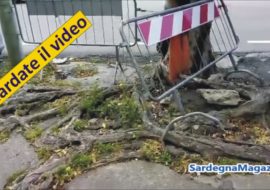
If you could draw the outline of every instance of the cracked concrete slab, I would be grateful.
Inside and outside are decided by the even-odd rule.
[[[194,177],[194,181],[201,183],[205,183],[210,184],[214,187],[219,189],[220,190],[255,190],[253,189],[260,190],[269,190],[270,184],[270,176],[266,175],[233,175],[226,177],[218,176],[204,176],[202,175],[198,177]]]
[[[3,188],[6,183],[6,180],[13,174],[18,171],[22,171],[31,167],[38,163],[38,159],[36,154],[34,150],[26,140],[19,134],[13,133],[7,142],[3,144],[0,144],[0,189],[4,189]]]
[[[126,80],[132,81],[136,79],[135,69],[128,66],[124,67],[125,72],[124,76],[121,72],[119,67],[117,73],[116,77],[115,79],[116,70],[115,66],[100,63],[96,64],[94,64],[87,62],[70,62],[72,63],[57,66],[59,70],[64,73],[67,77],[64,81],[66,81],[86,87],[88,87],[92,85],[97,84],[101,87],[110,87],[114,85],[115,80],[118,81],[124,81],[129,82]],[[93,76],[85,77],[76,77],[72,76],[72,74],[76,68],[80,68],[80,67],[83,69],[87,69],[91,68],[96,70],[96,72]]]
[[[177,174],[177,173],[162,165],[143,161],[132,161],[129,162],[113,164],[103,167],[97,169],[89,172],[77,178],[70,183],[66,185],[66,189],[70,190],[91,189],[113,190],[114,189],[120,190],[121,189],[176,189],[180,190],[181,189],[189,190],[200,189],[200,190],[207,189],[207,190],[216,189],[210,185],[194,181],[190,177]]]

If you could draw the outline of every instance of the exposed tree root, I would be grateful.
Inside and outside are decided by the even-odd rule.
[[[46,86],[32,86],[28,88],[27,87],[26,92],[31,93],[36,93],[51,92],[61,91],[64,89],[58,88],[57,88]]]
[[[99,160],[99,161],[89,168],[90,170],[95,169],[99,167],[107,165],[113,163],[121,162],[134,159],[138,159],[142,158],[142,155],[137,152],[127,152],[123,153],[114,158],[104,159]]]
[[[40,110],[44,104],[52,102],[65,96],[72,96],[77,94],[77,92],[73,90],[65,90],[57,88],[45,87],[32,87],[24,89],[13,98],[9,99],[4,105],[4,106],[0,108],[0,131],[6,131],[10,132],[16,128],[16,127],[21,126],[26,129],[30,127],[30,122],[40,121],[44,121],[57,116],[60,112],[60,108],[54,108],[47,110]],[[73,110],[75,106],[78,106],[75,100],[72,105],[66,106],[68,107],[67,111]],[[21,113],[23,109],[23,114],[17,115],[16,114],[17,109]],[[30,111],[34,111],[32,110],[36,110],[36,112],[30,114]]]
[[[55,108],[53,109],[47,110],[43,112],[39,113],[29,116],[24,117],[23,120],[24,122],[29,123],[35,120],[46,120],[51,117],[53,117],[58,114],[59,114],[59,109]]]
[[[222,74],[218,74],[216,75],[212,75],[208,80],[199,78],[194,78],[188,85],[187,83],[187,87],[200,88],[222,89],[228,89],[237,91],[242,96],[251,99],[256,95],[258,91],[258,87],[257,87],[254,85],[248,85],[241,83],[237,83],[229,81],[224,80],[224,75]]]
[[[36,147],[50,147],[51,150],[64,149],[70,151],[60,159],[54,155],[45,163],[33,169],[20,180],[17,180],[11,187],[14,189],[50,189],[54,187],[59,188],[64,187],[55,180],[54,173],[63,165],[69,164],[72,155],[79,153],[89,153],[98,144],[120,143],[125,145],[124,152],[114,157],[105,157],[93,163],[83,171],[86,171],[112,163],[138,158],[142,158],[142,156],[138,151],[134,151],[132,147],[140,147],[143,142],[149,139],[159,141],[164,133],[164,130],[157,124],[149,119],[146,114],[143,115],[144,129],[139,128],[135,128],[127,130],[120,128],[107,130],[105,134],[101,135],[97,133],[103,129],[100,126],[92,130],[84,130],[81,132],[74,130],[74,126],[78,120],[83,119],[83,111],[79,107],[79,101],[75,100],[67,108],[67,113],[57,122],[47,128],[40,138],[35,141]],[[169,131],[165,138],[165,147],[167,151],[176,157],[189,153],[197,153],[208,158],[215,158],[221,156],[225,156],[242,159],[243,160],[261,162],[270,164],[270,147],[265,145],[258,145],[254,143],[230,140],[225,139],[221,137],[211,137],[207,134],[201,135],[196,135],[189,131],[185,132],[179,131]],[[9,104],[0,108],[0,115],[8,115],[5,117],[1,117],[0,122],[1,129],[10,131],[14,130],[17,126],[21,126],[26,129],[29,128],[31,123],[37,121],[45,121],[60,114],[60,109],[56,108],[45,110],[29,115],[18,116],[14,114],[20,105],[30,105],[30,109],[43,103],[51,102],[62,97],[76,95],[79,93],[72,90],[63,90],[55,88],[39,87],[30,88],[19,94],[16,98],[10,99]],[[229,109],[225,109],[221,111],[214,111],[209,114],[217,117],[226,125],[227,120],[231,118],[245,117],[257,115],[265,115],[264,121],[267,123],[267,113],[269,113],[270,97],[270,92],[261,88],[257,96],[258,90],[252,86],[239,85],[237,86],[230,82],[217,82],[198,79],[193,84],[210,88],[226,88],[238,91],[242,96],[246,97],[248,101],[237,108]],[[98,100],[97,104],[102,104],[107,98],[112,97],[119,96],[123,90],[117,87],[102,89],[102,97]],[[59,129],[59,133],[54,134],[49,130],[53,128]],[[191,118],[195,123],[197,118]],[[220,134],[224,134],[224,131],[219,131]],[[225,131],[230,128],[228,125]],[[138,105],[143,103],[138,101]],[[198,125],[203,125],[198,121]],[[132,146],[130,142],[135,143]]]
[[[62,119],[55,124],[54,127],[59,129],[59,128],[63,127],[64,124],[70,121],[73,117],[73,113],[68,113],[68,115],[67,115]]]
[[[43,165],[39,168],[29,173],[22,181],[18,183],[13,185],[11,189],[23,190],[32,189],[64,189],[64,187],[56,181],[53,180],[53,173],[60,167],[64,164],[68,162],[66,158],[61,158],[59,159],[54,159]],[[100,160],[93,164],[88,168],[87,167],[87,171],[91,170],[114,163],[128,161],[128,160],[141,159],[142,157],[141,153],[135,152],[124,152],[114,157],[106,158]],[[45,174],[46,178],[42,178]]]
[[[261,88],[254,85],[248,85],[241,83],[237,83],[224,80],[224,76],[222,74],[214,75],[207,80],[198,78],[195,78],[192,82],[188,84],[188,88],[196,88],[194,89],[200,88],[223,89],[227,89],[234,90],[238,92],[242,98],[246,100],[246,102],[242,104],[238,107],[229,109],[224,109],[221,111],[213,111],[209,114],[215,116],[222,121],[226,123],[227,120],[233,118],[245,118],[249,119],[250,118],[261,117],[261,121],[264,127],[268,130],[270,118],[269,116],[270,110],[270,92],[269,88]]]
[[[53,157],[45,163],[27,174],[22,181],[18,182],[12,185],[13,189],[19,189],[21,190],[31,188],[40,189],[41,184],[43,188],[45,184],[49,185],[46,187],[50,189],[52,184],[51,177],[56,170],[63,165],[68,163],[69,157],[66,156],[62,158],[55,158]],[[138,141],[140,139],[153,139],[157,140],[159,138],[146,131],[129,130],[124,132],[110,135],[106,135],[99,137],[93,137],[93,139],[88,139],[87,143],[91,142],[89,146],[84,146],[83,145],[84,149],[80,150],[81,153],[86,152],[92,149],[94,145],[101,144],[113,143],[122,142],[131,142],[134,140]],[[139,152],[124,151],[115,157],[103,158],[99,160],[90,166],[86,171],[112,163],[124,161],[137,158],[138,159],[143,157]],[[47,176],[45,179],[51,181],[45,183],[43,176]],[[127,145],[125,149],[128,149]]]
[[[169,132],[165,137],[165,141],[175,145],[176,146],[181,147],[191,152],[195,152],[207,157],[228,156],[245,160],[256,161],[270,164],[270,151],[269,147],[261,145],[239,145],[239,143],[226,143],[218,139],[212,139],[208,137],[204,136],[198,136],[191,134],[181,133],[177,133]],[[164,130],[155,125],[146,118],[144,120],[147,125],[149,131],[153,132],[155,134],[160,136],[163,134]]]
[[[1,107],[0,110],[0,115],[4,115],[11,114],[15,112],[17,107],[16,105],[7,105],[9,106]]]
[[[13,184],[5,188],[12,189],[24,190],[31,189],[36,189],[33,187],[36,182],[43,174],[48,172],[50,173],[54,171],[55,169],[61,165],[65,164],[68,159],[67,157],[62,157],[64,158],[53,158],[49,160],[45,163],[27,174],[20,182],[16,183]]]
[[[54,101],[52,100],[58,99],[64,96],[69,96],[74,95],[77,93],[74,91],[68,90],[65,90],[61,91],[46,92],[38,93],[27,93],[21,96],[19,96],[12,98],[8,100],[7,100],[6,104],[27,104],[35,102],[41,102],[39,101],[47,102]]]

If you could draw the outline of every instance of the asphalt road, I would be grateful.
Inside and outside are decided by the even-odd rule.
[[[270,23],[268,20],[270,17],[270,1],[262,0],[225,0],[229,10],[232,21],[239,36],[241,41],[240,45],[237,51],[241,52],[270,51]],[[28,18],[26,5],[22,4],[17,6],[18,14],[21,20],[20,20],[22,31],[23,39],[28,42],[34,41],[39,42],[49,36],[58,27],[65,22],[68,17],[60,16],[56,18],[53,16],[40,16],[32,15]],[[99,17],[89,17],[89,19],[93,21],[94,29],[89,31],[75,43],[89,43],[104,44],[119,43],[121,40],[118,30],[120,19],[121,18],[113,17],[114,18],[106,17],[102,19]],[[74,46],[67,49],[62,55],[63,56],[70,55],[71,54],[75,56],[83,56],[87,54],[91,54],[114,53],[113,49],[109,48],[83,47]],[[147,11],[139,13],[141,15],[164,9],[164,1],[144,0],[138,0],[138,7]],[[128,9],[126,3],[123,3],[123,18],[134,17],[133,8],[133,4],[129,4]],[[31,51],[36,45],[23,44],[23,49],[25,54]],[[83,5],[81,10],[84,10],[87,5]],[[0,41],[0,49],[1,47],[1,39]],[[31,22],[32,27],[29,26]]]
[[[240,46],[238,51],[270,51],[270,24],[269,20],[270,16],[270,0],[225,0],[229,10],[232,21],[235,27],[236,31],[239,36],[241,41]]]

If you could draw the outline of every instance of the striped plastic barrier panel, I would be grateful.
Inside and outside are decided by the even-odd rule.
[[[178,35],[191,30],[212,21],[220,15],[217,7],[214,2],[210,2],[201,5],[192,7],[187,9],[166,15],[152,18],[144,20],[138,23],[138,27],[144,42],[148,46],[150,46]]]

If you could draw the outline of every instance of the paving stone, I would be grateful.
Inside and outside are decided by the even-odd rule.
[[[24,138],[19,134],[13,134],[7,142],[3,144],[0,144],[0,189],[4,189],[3,188],[6,183],[6,179],[16,172],[21,171],[34,166],[38,163],[38,159],[36,154],[34,150]]]

